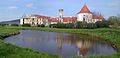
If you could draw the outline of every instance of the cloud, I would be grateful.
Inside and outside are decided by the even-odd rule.
[[[19,7],[13,6],[11,6],[7,8],[11,9],[17,9]]]
[[[34,7],[34,3],[30,3],[26,5],[26,7],[33,8]]]

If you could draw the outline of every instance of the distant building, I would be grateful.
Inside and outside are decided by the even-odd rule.
[[[20,22],[21,26],[23,24],[32,24],[30,25],[35,26],[43,24],[46,26],[49,26],[51,24],[64,23],[74,23],[78,21],[90,23],[94,23],[98,21],[101,21],[105,18],[101,15],[98,15],[94,14],[90,11],[86,5],[84,5],[82,9],[81,8],[80,12],[77,13],[77,16],[73,16],[65,17],[64,14],[64,10],[63,9],[59,9],[59,17],[54,18],[56,17],[51,17],[47,16],[34,14],[30,15],[24,16],[21,18]]]
[[[49,25],[49,21],[50,17],[41,15],[32,14],[32,15],[22,17],[22,20],[21,18],[20,23],[21,25],[26,24],[32,24],[30,25],[35,26],[43,24],[46,26],[47,26]]]

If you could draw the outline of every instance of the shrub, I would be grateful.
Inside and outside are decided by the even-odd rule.
[[[0,24],[0,26],[7,26],[9,24]]]
[[[87,25],[86,29],[93,29],[97,28],[96,24],[94,23],[87,23]]]
[[[102,28],[109,27],[109,25],[108,21],[99,21],[95,23],[97,27],[98,28]]]
[[[56,26],[58,28],[66,28],[66,24],[62,23],[57,23]]]
[[[36,26],[40,27],[45,27],[45,25],[43,24],[39,25]]]
[[[66,26],[66,28],[74,28],[75,27],[73,23],[67,23]]]
[[[81,23],[80,21],[76,23],[76,28],[83,28],[84,25],[82,21]]]
[[[57,24],[52,24],[48,27],[53,28],[57,28]]]
[[[26,27],[31,27],[31,25],[29,24],[24,24],[21,26]]]
[[[11,24],[11,26],[19,26],[19,24]]]

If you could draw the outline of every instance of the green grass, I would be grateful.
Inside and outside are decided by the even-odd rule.
[[[100,40],[110,41],[109,42],[116,48],[117,45],[117,54],[109,55],[105,55],[91,56],[87,56],[84,58],[120,58],[120,29],[113,29],[107,28],[93,29],[61,29],[53,28],[49,28],[45,27],[47,28],[35,27],[5,27],[3,28],[14,29],[26,29],[39,30],[45,31],[56,32],[64,32],[73,33],[77,33],[86,34],[99,37],[104,38]],[[76,57],[72,57],[75,58],[82,58],[84,57],[74,56]]]
[[[41,53],[36,51],[31,50],[31,49],[19,47],[8,43],[6,43],[2,40],[1,39],[3,39],[3,37],[9,34],[10,33],[11,33],[15,32],[19,30],[19,28],[10,28],[4,27],[0,27],[0,53],[0,58],[62,58],[60,56],[56,55],[50,55],[45,53]]]

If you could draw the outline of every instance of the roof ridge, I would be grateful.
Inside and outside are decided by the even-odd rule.
[[[86,4],[82,7],[82,8],[79,13],[91,13]]]

